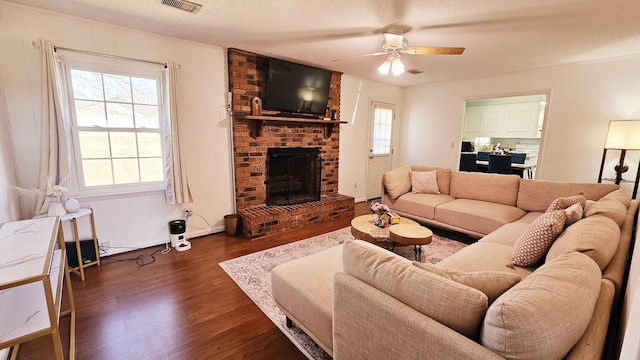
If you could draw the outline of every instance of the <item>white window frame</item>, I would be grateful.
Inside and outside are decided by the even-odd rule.
[[[167,164],[171,153],[170,138],[168,83],[167,73],[162,65],[130,60],[118,59],[104,56],[67,51],[62,51],[61,56],[65,76],[64,83],[68,96],[70,120],[68,126],[70,133],[71,164],[69,178],[70,193],[74,196],[125,195],[153,192],[164,192],[167,179]],[[156,80],[158,89],[158,112],[160,129],[104,127],[86,127],[77,125],[71,75],[71,69],[82,70],[137,77],[152,78]],[[140,133],[147,132],[159,133],[161,137],[163,168],[164,179],[159,181],[95,186],[85,186],[79,143],[78,131],[102,131]]]

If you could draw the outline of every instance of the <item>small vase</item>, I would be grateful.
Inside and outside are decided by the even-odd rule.
[[[49,206],[47,215],[52,217],[55,216],[62,216],[66,214],[66,211],[63,206],[60,202],[60,197],[58,196],[53,196],[49,198]]]

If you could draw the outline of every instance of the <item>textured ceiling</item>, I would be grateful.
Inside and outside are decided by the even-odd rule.
[[[14,2],[105,22],[227,48],[231,47],[256,53],[339,71],[350,75],[402,86],[408,86],[476,77],[561,64],[636,54],[640,53],[640,0],[444,0],[423,1],[355,0],[269,0],[193,0],[204,6],[196,15],[162,5],[156,0],[11,0]],[[379,75],[376,69],[385,56],[356,58],[360,55],[379,51],[382,40],[381,30],[391,25],[401,25],[410,29],[406,34],[410,46],[450,46],[467,48],[463,55],[404,55],[402,59],[406,68],[424,70],[422,74]]]

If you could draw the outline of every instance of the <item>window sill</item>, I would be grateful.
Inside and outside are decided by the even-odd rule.
[[[103,194],[88,194],[72,196],[77,200],[81,202],[99,201],[106,200],[118,199],[140,197],[158,195],[162,195],[164,198],[165,190],[145,190],[141,191],[129,191],[113,193]]]

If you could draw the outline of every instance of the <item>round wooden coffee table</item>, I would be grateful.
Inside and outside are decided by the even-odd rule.
[[[430,244],[432,239],[432,232],[415,221],[401,216],[399,224],[395,224],[385,228],[381,228],[373,224],[373,217],[370,215],[362,215],[354,218],[351,222],[351,232],[354,238],[378,244],[381,242],[391,242],[391,250],[393,251],[396,243],[403,245],[414,245],[414,249],[416,260],[420,262],[421,254],[421,245]]]
[[[389,230],[390,239],[394,242],[394,247],[396,243],[403,245],[414,245],[415,260],[420,262],[422,250],[421,246],[429,244],[432,242],[432,231],[427,228],[421,226],[409,225],[400,223],[396,225],[391,226]]]

